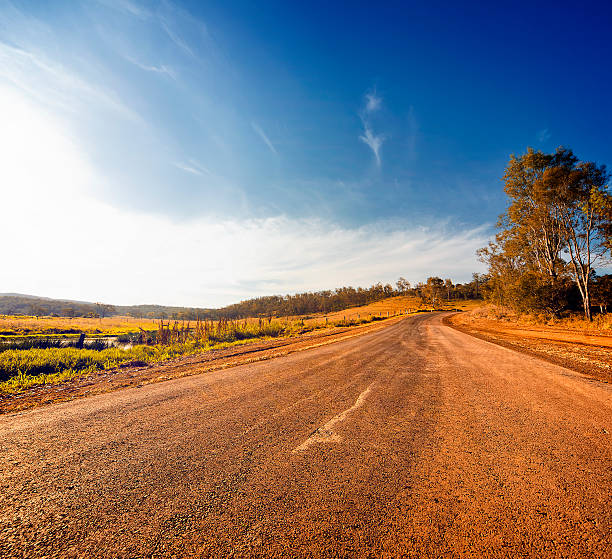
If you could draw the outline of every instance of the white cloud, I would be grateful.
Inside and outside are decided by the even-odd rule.
[[[366,101],[365,106],[360,113],[360,117],[364,128],[363,133],[358,138],[370,147],[375,157],[376,164],[379,168],[381,164],[381,158],[380,151],[385,138],[383,134],[375,134],[372,129],[371,120],[371,115],[380,109],[382,105],[382,98],[377,95],[376,90],[371,91],[373,92],[366,93],[365,97]]]
[[[370,113],[376,111],[380,109],[382,104],[382,98],[377,95],[376,90],[365,95],[366,99],[366,103],[365,110]]]
[[[122,11],[140,19],[148,19],[151,17],[152,13],[142,6],[134,2],[130,2],[129,0],[96,0],[101,4],[117,10]]]
[[[95,106],[110,110],[132,121],[140,121],[140,116],[123,103],[116,94],[99,85],[88,82],[75,74],[65,67],[47,60],[43,53],[13,47],[0,41],[0,77],[4,79],[42,104],[61,109],[67,112],[76,112],[78,108]]]
[[[208,31],[205,23],[194,17],[187,11],[169,0],[162,0],[158,6],[156,12],[156,17],[161,27],[171,40],[185,53],[196,60],[198,57],[192,45],[195,44],[196,49],[203,39],[210,39]]]
[[[139,68],[145,71],[169,76],[176,81],[176,73],[173,68],[164,64],[157,65],[150,65],[142,63],[138,61],[132,57],[124,55],[125,59]]]
[[[98,190],[90,187],[104,180],[93,171],[77,142],[73,142],[60,123],[15,92],[0,88],[0,151],[4,156],[0,172],[0,192],[4,209],[0,226],[0,235],[4,240],[3,261],[11,264],[3,268],[0,292],[18,292],[84,300],[101,300],[122,304],[151,302],[182,305],[215,306],[258,295],[327,288],[348,284],[367,285],[377,281],[392,281],[401,275],[414,282],[433,274],[465,281],[478,266],[473,252],[486,241],[483,228],[449,233],[433,224],[431,229],[389,227],[382,224],[351,228],[320,220],[292,220],[283,216],[242,221],[202,219],[181,224],[159,216],[135,213],[113,207],[86,194]]]
[[[385,138],[381,135],[374,134],[368,125],[364,123],[365,129],[363,133],[359,138],[360,140],[369,146],[376,159],[376,163],[380,168],[380,149]]]
[[[384,140],[384,135],[375,135],[372,131],[367,123],[364,123],[364,133],[358,137],[370,147],[375,157],[377,165],[380,166],[381,163],[380,152],[381,147]]]
[[[174,165],[178,168],[188,173],[199,176],[203,176],[203,173],[199,170],[194,167],[182,162],[175,162]]]
[[[547,142],[551,137],[551,135],[548,128],[545,128],[541,130],[537,133],[538,142],[543,143]]]
[[[163,29],[171,40],[184,52],[192,57],[195,57],[195,54],[193,50],[179,34],[171,28],[169,22],[163,18],[159,17],[160,24]]]
[[[175,162],[174,165],[178,168],[188,173],[193,174],[198,176],[211,175],[211,172],[205,167],[201,165],[192,159],[190,159],[186,162]]]
[[[257,123],[251,121],[251,125],[253,129],[260,137],[271,151],[273,153],[276,155],[279,155],[276,149],[268,137]]]

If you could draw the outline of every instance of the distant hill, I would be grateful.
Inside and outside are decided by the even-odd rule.
[[[0,314],[11,315],[38,315],[77,316],[114,316],[118,315],[125,316],[160,318],[184,317],[194,319],[198,315],[203,318],[213,318],[215,310],[194,308],[157,305],[142,305],[122,306],[64,299],[56,299],[16,293],[1,293],[0,298]]]

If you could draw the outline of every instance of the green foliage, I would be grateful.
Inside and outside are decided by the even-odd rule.
[[[176,344],[172,346],[136,346],[130,349],[110,348],[100,351],[86,349],[60,348],[18,350],[10,350],[0,353],[0,393],[13,391],[35,385],[52,383],[101,370],[112,369],[132,362],[151,363],[201,351],[201,347],[196,344]]]
[[[578,292],[586,319],[591,319],[591,291],[595,268],[610,250],[612,227],[612,200],[607,183],[609,175],[605,167],[591,162],[580,162],[569,149],[561,147],[550,155],[529,148],[524,155],[511,157],[504,176],[508,205],[498,224],[500,230],[495,241],[479,251],[480,259],[488,264],[490,280],[485,292],[494,303],[510,305],[517,311],[542,310],[557,315],[565,309],[572,307]]]

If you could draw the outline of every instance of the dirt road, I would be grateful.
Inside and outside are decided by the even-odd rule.
[[[0,557],[350,557],[497,556],[612,557],[612,386],[469,336],[443,325],[439,315],[415,316],[371,334],[268,361],[92,397],[0,417]]]

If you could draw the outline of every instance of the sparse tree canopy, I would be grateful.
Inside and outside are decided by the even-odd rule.
[[[520,157],[512,156],[504,174],[504,189],[509,199],[509,206],[498,222],[499,230],[494,243],[479,251],[480,258],[489,265],[489,272],[493,280],[489,286],[489,297],[522,309],[526,300],[535,308],[540,307],[555,313],[560,312],[571,300],[570,278],[579,291],[585,316],[591,318],[591,297],[590,290],[595,267],[609,254],[612,210],[612,198],[608,190],[609,175],[604,166],[579,161],[571,150],[561,147],[552,155],[530,149]]]
[[[397,291],[401,294],[407,293],[410,289],[411,285],[404,277],[400,277],[396,283]]]

